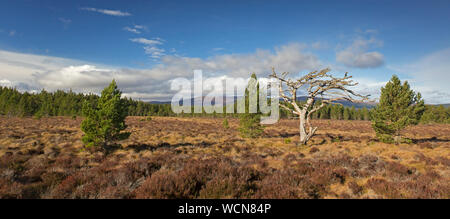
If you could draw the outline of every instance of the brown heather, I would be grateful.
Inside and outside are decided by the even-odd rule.
[[[223,129],[222,119],[153,117],[150,121],[137,117],[127,118],[128,130],[133,133],[128,140],[120,142],[122,146],[100,151],[85,151],[81,141],[82,133],[80,129],[81,118],[56,117],[36,119],[28,118],[11,118],[1,117],[0,122],[0,198],[235,198],[443,198],[450,199],[450,124],[420,125],[404,130],[402,134],[413,140],[413,144],[385,144],[377,140],[369,122],[323,120],[313,121],[321,128],[306,146],[298,146],[297,120],[282,120],[277,124],[266,127],[262,136],[255,139],[245,139],[238,136],[238,119],[229,119],[229,129]]]

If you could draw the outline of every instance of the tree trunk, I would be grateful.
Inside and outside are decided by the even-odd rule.
[[[299,125],[300,141],[299,143],[303,145],[307,144],[308,136],[306,132],[306,117],[305,113],[302,112],[299,116],[300,123]]]

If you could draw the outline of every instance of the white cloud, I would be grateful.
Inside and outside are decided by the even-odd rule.
[[[146,44],[144,45],[159,45],[164,44],[161,42],[163,41],[159,39],[161,38],[150,39],[142,38],[134,38],[129,40],[136,43]]]
[[[49,56],[27,54],[21,53],[12,52],[0,50],[0,79],[8,79],[12,81],[25,81],[29,82],[33,75],[33,74],[56,70],[60,69],[69,65],[80,65],[86,63],[82,61]]]
[[[21,92],[29,92],[34,93],[39,92],[39,90],[32,86],[31,86],[28,84],[21,82],[14,81],[10,81],[6,79],[2,79],[1,81],[0,79],[0,86],[14,88]]]
[[[154,46],[145,46],[144,49],[146,54],[150,55],[151,58],[158,59],[165,55],[165,50]]]
[[[352,80],[359,83],[351,90],[353,90],[360,94],[365,95],[370,95],[370,99],[374,101],[378,101],[378,99],[381,93],[381,87],[386,86],[384,85],[388,82],[386,81],[378,81],[374,79],[370,78],[358,77],[354,77]]]
[[[37,77],[37,82],[44,87],[48,87],[62,89],[72,88],[73,87],[78,88],[82,84],[86,87],[96,87],[104,85],[104,82],[110,80],[114,77],[114,70],[108,69],[102,69],[95,66],[87,65],[82,65],[78,66],[71,66],[65,67],[56,71],[52,71],[42,74]]]
[[[123,12],[119,10],[101,9],[94,8],[90,7],[85,7],[80,9],[82,10],[96,12],[108,15],[115,16],[130,16],[133,15],[127,12]]]
[[[12,30],[9,32],[9,36],[15,36],[16,34],[16,30]]]
[[[403,81],[407,80],[410,84],[411,88],[416,92],[420,92],[425,101],[426,104],[446,104],[450,103],[450,92],[444,88],[443,90],[438,87],[433,87],[428,85],[424,85],[424,84],[413,79],[403,78],[399,78]],[[369,78],[355,78],[354,80],[360,83],[353,90],[361,94],[365,95],[370,94],[370,99],[377,101],[381,93],[381,87],[384,87],[388,81],[377,81],[373,79]]]
[[[302,51],[304,46],[300,44],[294,43],[275,48],[274,52],[258,49],[253,53],[247,54],[228,54],[218,55],[204,59],[187,57],[168,56],[162,57],[162,62],[169,68],[183,69],[186,70],[201,69],[205,72],[209,72],[221,75],[226,75],[240,77],[247,77],[253,72],[260,75],[266,75],[271,71],[271,67],[275,67],[276,70],[280,72],[287,71],[293,73],[294,75],[301,71],[318,69],[318,68],[324,67],[317,57],[312,54],[306,53]]]
[[[142,32],[138,30],[139,29],[128,27],[129,26],[123,28],[123,29],[130,32],[134,33],[139,34]]]
[[[360,38],[355,39],[350,46],[337,52],[336,57],[336,61],[343,64],[348,67],[365,68],[373,68],[381,66],[384,62],[384,57],[382,53],[376,52],[369,52],[368,50],[373,46],[382,46],[383,42],[376,39],[372,37],[372,38],[368,39]]]
[[[413,64],[406,64],[398,66],[389,66],[387,67],[397,72],[402,73],[411,77],[407,80],[411,83],[413,89],[421,92],[427,103],[450,103],[450,47],[442,50],[431,53],[411,62]]]
[[[142,30],[146,30],[146,27],[142,25],[134,25],[131,27],[127,26],[123,28],[125,30],[136,34],[140,34]]]
[[[129,40],[136,43],[144,44],[145,46],[143,47],[146,54],[148,54],[151,58],[156,60],[157,59],[161,58],[161,57],[166,55],[165,53],[165,49],[160,48],[155,45],[160,45],[164,44],[161,42],[164,41],[160,38],[147,39],[145,38],[134,38]]]
[[[14,83],[6,79],[2,79],[4,80],[0,80],[0,86],[7,87],[13,87],[14,84],[12,84]]]

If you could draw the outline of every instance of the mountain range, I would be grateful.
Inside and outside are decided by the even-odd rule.
[[[376,104],[374,103],[356,103],[345,100],[339,100],[341,101],[336,101],[334,102],[339,103],[346,107],[351,107],[353,106],[358,109],[360,108],[364,108],[365,107],[371,109],[369,108],[374,108]],[[155,104],[171,104],[171,101],[151,101],[148,103]],[[307,97],[308,96],[299,96],[301,97],[297,97],[297,101],[306,101]],[[194,105],[195,100],[199,100],[196,98],[191,98],[191,105]],[[239,97],[234,97],[234,101],[236,101],[238,98]],[[224,101],[226,104],[226,99],[224,96]],[[215,104],[215,102],[213,99],[212,104]],[[180,101],[180,105],[182,105],[182,101]],[[281,98],[280,101],[282,101]]]

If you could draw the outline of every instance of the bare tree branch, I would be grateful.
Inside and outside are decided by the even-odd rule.
[[[359,84],[350,79],[353,77],[345,73],[344,77],[335,77],[329,74],[330,70],[327,68],[320,71],[313,71],[295,80],[288,78],[289,72],[283,72],[280,76],[276,73],[274,68],[272,68],[272,73],[270,76],[280,81],[279,86],[280,97],[282,98],[284,103],[280,102],[280,106],[284,109],[299,116],[300,122],[300,143],[305,144],[312,137],[317,129],[317,127],[312,127],[311,122],[310,122],[312,114],[329,104],[341,104],[335,101],[346,100],[352,102],[364,102],[368,100],[368,95],[361,95],[348,88]],[[305,103],[299,106],[297,102],[297,90],[305,86],[307,99]],[[321,102],[319,105],[315,105],[316,97],[320,95],[328,98],[321,98]],[[283,104],[290,104],[294,109],[290,108]],[[283,84],[287,86],[287,90],[283,89]],[[306,131],[306,127],[308,127],[308,131]]]

